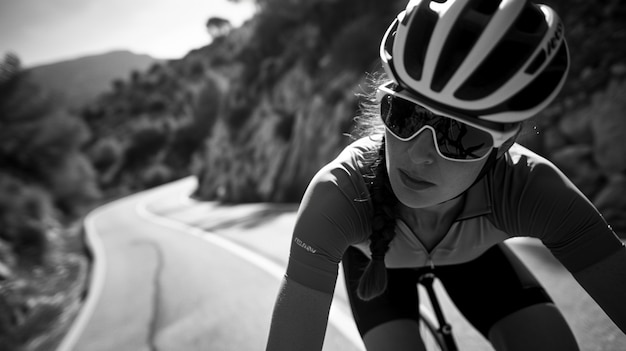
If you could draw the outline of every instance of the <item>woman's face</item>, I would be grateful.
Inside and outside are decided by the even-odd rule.
[[[386,164],[392,189],[399,200],[406,206],[412,208],[423,208],[439,204],[454,198],[466,190],[474,182],[488,158],[473,162],[457,162],[444,159],[438,154],[434,144],[432,130],[426,129],[410,141],[401,141],[386,130]]]

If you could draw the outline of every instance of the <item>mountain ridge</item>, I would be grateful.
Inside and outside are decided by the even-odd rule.
[[[59,103],[59,107],[74,108],[80,108],[110,88],[113,81],[117,79],[126,79],[133,71],[142,72],[154,64],[163,61],[144,54],[137,54],[127,50],[115,50],[107,52],[80,57],[31,67],[25,70],[30,76],[33,82],[55,96]]]

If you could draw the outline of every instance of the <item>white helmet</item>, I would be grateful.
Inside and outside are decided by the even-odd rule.
[[[404,11],[400,13],[385,33],[380,48],[380,55],[386,72],[402,89],[406,89],[426,107],[444,115],[455,115],[503,123],[515,123],[532,117],[553,100],[563,85],[569,68],[569,55],[564,36],[564,27],[558,15],[548,6],[535,4],[525,0],[411,0]]]

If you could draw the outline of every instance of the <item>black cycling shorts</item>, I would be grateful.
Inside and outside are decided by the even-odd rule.
[[[457,265],[437,266],[434,271],[456,306],[469,322],[487,338],[490,328],[502,318],[516,311],[535,304],[552,302],[550,297],[532,274],[505,244],[500,244],[491,248],[475,260]],[[356,294],[359,278],[370,260],[358,248],[350,247],[345,253],[342,261],[351,308],[359,331],[362,336],[371,329],[381,324],[398,319],[413,319],[419,322],[417,282],[420,273],[419,269],[407,268],[387,269],[388,286],[384,294],[369,301],[362,301]]]

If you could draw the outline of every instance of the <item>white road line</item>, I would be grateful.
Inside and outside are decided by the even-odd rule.
[[[145,219],[166,227],[196,236],[223,248],[262,269],[280,281],[284,278],[285,268],[277,264],[264,256],[208,231],[203,230],[156,214],[151,212],[147,209],[147,205],[155,195],[144,198],[136,204],[136,211],[138,215]],[[350,326],[354,323],[352,316],[348,315],[336,306],[336,302],[333,302],[330,309],[329,322],[347,339],[357,347],[362,347],[363,343],[358,333],[355,328]]]
[[[91,319],[102,292],[105,278],[107,261],[103,245],[99,237],[96,235],[95,220],[104,207],[100,207],[87,215],[84,221],[85,238],[86,244],[93,257],[92,262],[92,266],[89,277],[90,280],[87,293],[83,304],[68,331],[57,348],[57,351],[72,351],[83,333],[86,326]]]

